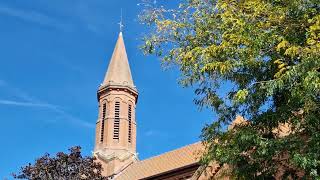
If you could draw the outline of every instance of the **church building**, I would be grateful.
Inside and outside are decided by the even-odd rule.
[[[104,79],[98,90],[97,95],[99,107],[98,114],[98,119],[96,123],[96,135],[95,140],[94,155],[102,165],[103,169],[103,175],[109,177],[109,179],[125,180],[152,179],[209,179],[219,171],[220,166],[214,163],[210,172],[204,174],[199,163],[199,158],[204,148],[200,142],[182,147],[169,152],[140,161],[137,156],[136,147],[136,128],[137,124],[135,116],[135,112],[139,94],[132,78],[128,59],[126,51],[122,32],[120,32]]]

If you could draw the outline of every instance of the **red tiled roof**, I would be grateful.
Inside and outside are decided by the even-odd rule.
[[[135,180],[144,178],[152,176],[169,171],[179,168],[198,163],[200,155],[204,148],[200,141],[199,142],[189,145],[183,147],[151,158],[137,162],[131,165],[116,177],[115,179],[124,180]]]

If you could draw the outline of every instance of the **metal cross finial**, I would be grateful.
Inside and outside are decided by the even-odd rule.
[[[121,9],[121,18],[120,16],[121,19],[119,23],[118,23],[120,28],[120,32],[124,31],[123,30],[124,24],[123,26],[122,19],[122,7]]]

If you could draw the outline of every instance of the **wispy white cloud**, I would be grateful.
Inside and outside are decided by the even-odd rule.
[[[147,130],[149,131],[145,132],[145,136],[150,136],[154,135],[155,132],[152,130]]]
[[[3,88],[8,90],[12,95],[26,102],[33,102],[35,104],[46,104],[44,103],[40,103],[40,101],[36,98],[30,95],[24,91],[18,88],[12,86],[4,80],[2,79],[0,79],[0,87],[2,86]]]
[[[107,30],[110,22],[105,21],[106,18],[104,14],[104,10],[108,7],[107,2],[100,1],[100,3],[96,2],[86,1],[79,1],[75,3],[70,3],[68,2],[66,7],[55,6],[51,7],[68,18],[63,19],[51,16],[46,13],[39,10],[22,9],[15,7],[2,3],[0,3],[0,15],[10,16],[24,21],[37,24],[48,27],[59,29],[64,31],[71,32],[79,28],[88,30],[94,34],[99,35],[103,35]],[[73,8],[71,12],[70,10],[71,4]],[[69,19],[71,21],[66,21]],[[114,22],[115,25],[117,22]],[[59,10],[56,9],[59,8]]]
[[[0,104],[5,105],[19,106],[30,107],[36,107],[51,108],[49,109],[53,108],[57,108],[56,107],[50,104],[39,103],[29,102],[24,102],[16,101],[8,100],[0,99]]]
[[[75,124],[88,128],[93,128],[96,126],[93,124],[78,118],[69,113],[62,109],[58,108],[55,109],[51,109],[54,111],[58,113],[65,119],[66,119],[74,124]]]
[[[80,74],[86,74],[87,72],[87,70],[83,67],[78,64],[71,63],[69,58],[68,58],[64,56],[55,55],[52,55],[48,56],[48,58],[49,59],[54,63],[58,64],[59,66],[67,68],[67,69]]]
[[[75,6],[75,11],[72,13],[78,17],[81,22],[85,27],[89,31],[90,31],[95,34],[100,34],[101,32],[101,25],[99,19],[100,18],[97,14],[96,8],[93,8],[91,3],[88,1],[78,1],[76,5]]]
[[[0,4],[0,14],[13,17],[18,18],[25,21],[34,23],[49,27],[51,27],[67,31],[69,31],[72,29],[72,25],[70,24],[64,23],[43,13],[42,13],[35,11],[30,10],[28,11],[22,10],[17,8],[13,8],[5,5],[4,4]]]
[[[37,99],[25,92],[15,87],[9,86],[9,84],[5,81],[0,79],[0,87],[2,82],[3,86],[3,87],[7,88],[10,91],[14,93],[18,93],[18,96],[24,101],[17,101],[4,99],[0,99],[0,105],[12,106],[16,106],[34,108],[43,108],[51,111],[56,113],[58,115],[72,123],[76,125],[79,125],[83,127],[90,128],[94,128],[94,124],[85,121],[81,119],[74,116],[68,112],[66,111],[61,107],[56,105],[41,101]]]
[[[117,21],[111,20],[113,21],[107,21],[107,15],[104,13],[112,8],[110,8],[110,3],[107,1],[87,1],[83,0],[85,1],[77,1],[74,6],[74,11],[72,12],[72,16],[76,16],[78,20],[82,23],[82,27],[86,28],[89,31],[97,35],[102,36],[110,29],[110,25],[114,26],[118,26],[118,22],[120,21],[120,8],[117,17],[119,18]]]
[[[158,131],[159,130],[154,130],[150,129],[152,130],[148,130],[144,132],[144,134],[146,137],[157,136],[166,136],[168,135],[164,132]]]

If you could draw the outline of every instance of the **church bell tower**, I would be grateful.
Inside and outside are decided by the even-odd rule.
[[[122,32],[120,32],[103,82],[98,90],[97,95],[99,105],[98,118],[96,125],[96,131],[94,155],[102,165],[103,169],[103,175],[110,177],[115,176],[131,164],[137,161],[136,146],[136,127],[135,112],[138,95],[137,89],[134,85],[132,78],[124,42]]]

